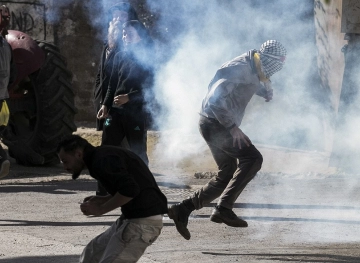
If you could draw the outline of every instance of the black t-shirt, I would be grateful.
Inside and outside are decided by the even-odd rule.
[[[137,155],[132,152],[122,148],[113,146],[103,146],[95,147],[88,145],[84,150],[84,156],[83,158],[91,176],[96,179],[102,184],[109,194],[114,195],[118,192],[122,195],[133,198],[131,201],[121,207],[121,210],[125,218],[140,218],[167,213],[167,197],[162,193],[157,184],[154,177],[144,162]]]

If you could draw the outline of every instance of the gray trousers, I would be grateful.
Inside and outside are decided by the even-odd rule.
[[[222,126],[217,120],[200,116],[199,130],[209,147],[216,163],[218,167],[218,173],[216,177],[211,179],[208,183],[199,190],[195,192],[191,198],[196,209],[199,209],[219,197],[218,205],[222,206],[229,209],[233,208],[234,204],[241,193],[246,186],[254,177],[261,168],[263,158],[259,151],[252,145],[248,147],[243,144],[241,150],[237,147],[233,147],[233,139],[229,131]]]
[[[160,235],[163,224],[162,220],[136,219],[125,219],[119,218],[111,227],[101,234],[93,239],[84,249],[80,258],[80,263],[124,263],[137,262],[143,254],[147,247],[153,243],[157,238]]]

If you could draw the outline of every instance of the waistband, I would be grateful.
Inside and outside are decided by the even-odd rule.
[[[200,121],[210,121],[208,122],[216,123],[220,124],[221,123],[217,120],[213,118],[209,117],[206,116],[200,113],[199,112],[200,117]]]
[[[155,215],[143,218],[142,219],[157,220],[162,220],[163,219],[163,215],[158,214],[160,215]]]
[[[155,226],[161,227],[163,226],[163,222],[162,220],[163,216],[162,215],[158,215],[156,216],[152,216],[144,218],[140,218],[126,219],[127,221],[139,224]],[[159,219],[153,219],[154,217],[158,218],[156,217],[159,216]]]

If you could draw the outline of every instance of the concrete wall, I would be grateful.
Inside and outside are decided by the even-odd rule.
[[[322,88],[331,90],[331,105],[334,112],[337,111],[340,95],[344,66],[344,56],[340,49],[347,43],[344,39],[344,35],[341,31],[341,14],[342,0],[315,0],[315,15],[316,37],[316,42],[318,49],[318,67],[322,82]]]
[[[341,51],[342,47],[346,44],[343,33],[341,33],[341,16],[342,0],[315,0],[315,6],[314,10],[315,14],[316,41],[317,49],[318,49],[317,60],[319,73],[321,80],[321,88],[329,92],[330,104],[325,112],[323,120],[325,144],[325,152],[331,152],[333,148],[334,134],[336,116],[340,98],[344,68],[344,55]]]
[[[360,2],[357,0],[342,0],[342,11],[341,28],[341,32],[344,33],[353,33],[360,34]]]
[[[68,67],[73,73],[73,87],[76,93],[75,101],[78,111],[77,120],[91,120],[95,122],[95,113],[93,105],[93,89],[99,60],[99,56],[103,43],[100,39],[100,29],[96,30],[96,25],[89,24],[89,22],[97,23],[89,18],[89,7],[85,6],[87,1],[77,0],[59,9],[60,20],[54,28],[54,37],[55,42],[60,48],[63,54],[67,59],[68,63]],[[102,12],[100,8],[97,18],[103,17]]]
[[[6,5],[10,8],[11,16],[10,29],[17,30],[24,32],[36,39],[43,40],[47,40],[53,42],[54,38],[54,34],[52,25],[47,21],[47,5],[40,1],[29,1],[25,2],[21,1],[6,1],[0,0],[0,5]]]

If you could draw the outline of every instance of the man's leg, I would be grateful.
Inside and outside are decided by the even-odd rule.
[[[255,147],[252,145],[249,147],[244,148],[245,153],[237,159],[239,160],[238,168],[229,183],[220,197],[218,204],[214,209],[210,218],[211,221],[218,223],[224,223],[230,226],[235,227],[246,227],[248,226],[247,222],[237,217],[233,210],[233,206],[236,201],[238,197],[246,186],[254,177],[261,167],[262,161],[262,156]]]
[[[7,154],[0,144],[0,178],[6,177],[9,173],[10,169],[10,161],[8,159]]]
[[[116,222],[112,223],[114,224],[104,232],[96,237],[88,243],[88,244],[84,249],[80,257],[79,263],[98,263],[103,255],[106,248],[111,238],[118,228],[119,229],[122,225],[123,220],[120,217]]]
[[[246,146],[243,142],[241,149],[233,146],[233,139],[229,131],[225,129],[222,125],[214,120],[206,120],[206,117],[204,121],[206,129],[203,129],[202,135],[211,148],[217,149],[225,155],[238,160],[237,168],[235,172],[231,177],[223,193],[221,194],[220,199],[211,216],[210,220],[219,223],[224,223],[230,226],[237,227],[246,227],[247,223],[243,220],[239,219],[232,210],[235,202],[240,194],[246,186],[254,177],[261,168],[262,162],[263,161],[262,156],[258,150],[256,149],[254,145]],[[218,159],[218,155],[213,154],[215,160]]]
[[[200,209],[206,205],[210,203],[221,195],[227,186],[230,181],[233,177],[233,175],[237,168],[237,161],[235,158],[231,157],[227,154],[218,148],[211,145],[208,145],[210,149],[214,159],[218,167],[218,171],[217,176],[213,178],[205,185],[199,190],[193,193],[192,197],[190,198],[196,210]]]
[[[111,117],[111,122],[107,122],[105,121],[103,126],[102,141],[102,145],[106,145],[121,146],[123,143],[125,137],[125,133],[123,129],[123,118],[119,113],[115,112],[110,112],[109,114]],[[99,196],[104,196],[108,195],[107,191],[106,190],[100,182],[97,183],[97,188],[96,195]]]
[[[149,162],[147,154],[147,131],[146,118],[145,114],[140,116],[127,116],[126,121],[126,131],[125,131],[128,141],[130,148],[130,150],[139,156],[145,163],[148,166]]]
[[[212,129],[212,122],[210,122],[205,118],[200,118],[199,125],[200,132],[208,144],[215,161],[218,166],[218,175],[199,190],[194,193],[191,197],[182,201],[181,203],[170,206],[168,212],[169,218],[173,219],[176,227],[178,231],[185,239],[189,240],[191,237],[190,233],[187,228],[188,222],[188,218],[192,211],[196,209],[200,209],[205,205],[211,202],[222,194],[228,183],[231,179],[237,167],[237,162],[236,158],[233,158],[217,147],[212,146],[209,142],[211,138],[210,133]]]
[[[199,123],[200,132],[210,148],[213,156],[219,168],[218,175],[200,190],[194,193],[192,197],[185,200],[181,203],[170,207],[169,212],[176,225],[177,229],[186,239],[190,239],[190,234],[187,228],[188,217],[193,209],[199,209],[205,204],[209,203],[213,200],[221,195],[219,202],[212,214],[210,220],[219,223],[224,223],[230,226],[237,227],[247,227],[246,221],[238,218],[232,210],[234,203],[247,184],[256,174],[260,170],[262,162],[262,157],[258,150],[252,145],[249,147],[243,144],[241,150],[237,147],[233,147],[233,139],[229,131],[225,129],[222,125],[215,120],[201,117]],[[236,159],[239,163],[236,170]]]
[[[110,122],[105,121],[103,128],[102,139],[102,145],[107,145],[120,146],[122,141],[125,136],[124,125],[124,116],[117,112],[111,112],[108,114],[112,117]]]
[[[9,173],[10,169],[10,162],[8,159],[8,157],[6,152],[2,147],[0,143],[0,178],[6,177]],[[6,126],[2,125],[0,127],[0,137],[2,137],[4,132],[5,132]],[[2,102],[1,104],[3,104]]]
[[[118,228],[109,241],[109,242],[99,263],[124,263],[137,262],[143,254],[147,247],[153,243],[161,233],[162,225],[163,225],[162,220],[133,219],[132,219],[124,220],[123,225],[119,228]]]
[[[261,168],[263,160],[261,153],[256,149],[254,145],[244,148],[241,152],[241,154],[236,153],[232,156],[237,156],[238,160],[238,167],[230,181],[225,190],[222,194],[218,203],[218,205],[222,206],[229,209],[232,209],[234,204],[241,193],[249,182],[254,178],[256,174]],[[233,155],[231,152],[229,154]]]

